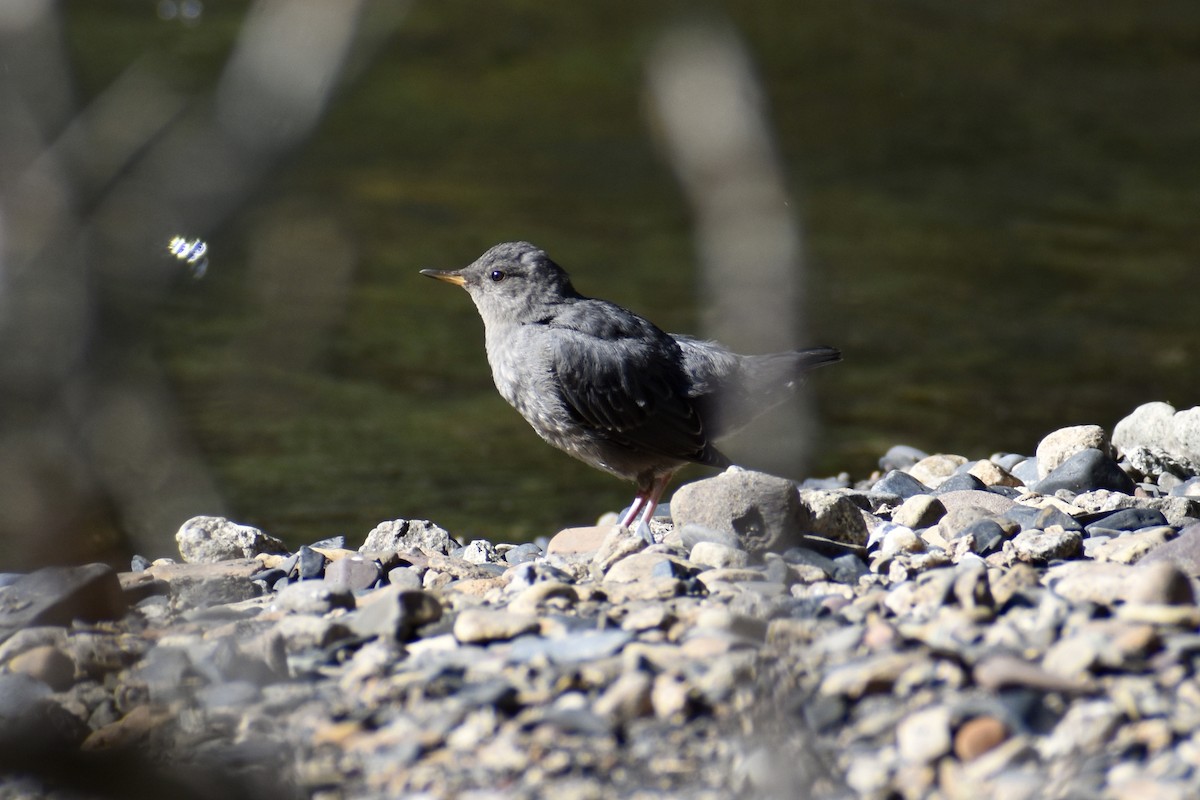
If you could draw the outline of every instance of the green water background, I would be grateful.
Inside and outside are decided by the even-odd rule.
[[[695,331],[699,312],[688,205],[651,135],[645,112],[645,54],[671,24],[692,17],[689,3],[417,3],[388,42],[339,91],[312,138],[278,169],[232,221],[209,236],[210,267],[204,280],[179,282],[145,321],[145,338],[166,373],[187,428],[233,517],[297,543],[344,532],[355,543],[378,521],[398,517],[431,518],[461,536],[517,541],[586,522],[629,501],[630,488],[545,446],[493,391],[483,353],[481,325],[465,295],[417,276],[418,268],[462,266],[495,242],[520,238],[538,242],[571,271],[580,290],[631,306],[670,331]],[[804,241],[807,270],[804,319],[811,341],[841,346],[847,361],[813,381],[821,433],[806,474],[867,476],[880,454],[895,442],[979,458],[999,449],[1030,453],[1041,435],[1066,423],[1112,424],[1140,402],[1161,399],[1186,407],[1197,403],[1197,272],[1200,250],[1200,6],[1193,2],[772,2],[705,3],[704,15],[729,20],[756,64]],[[154,57],[160,76],[199,97],[210,91],[244,18],[246,4],[209,2],[196,26],[161,21],[149,2],[69,3],[67,30],[80,100],[97,95],[134,59]],[[254,284],[254,248],[274,248],[281,239],[336,251],[345,277],[336,302],[304,291],[303,281]],[[293,310],[282,318],[261,313],[273,303]]]

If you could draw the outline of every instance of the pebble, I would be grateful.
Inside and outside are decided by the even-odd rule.
[[[520,635],[537,631],[539,627],[538,618],[532,614],[515,613],[503,610],[475,608],[462,611],[454,621],[453,630],[454,637],[461,643],[474,644],[513,639]]]
[[[846,477],[796,484],[738,470],[682,487],[645,538],[607,525],[561,531],[540,545],[473,540],[464,546],[427,519],[385,521],[356,552],[341,541],[208,563],[153,561],[140,573],[90,567],[18,577],[0,592],[0,737],[16,719],[57,757],[131,747],[172,771],[196,764],[216,775],[259,769],[275,791],[327,800],[378,797],[690,797],[859,795],[875,797],[1037,797],[1042,796],[1191,797],[1200,785],[1200,634],[1193,584],[1200,561],[1200,504],[1194,497],[1154,493],[1186,485],[1190,474],[1138,472],[1137,462],[1181,470],[1179,455],[1124,460],[1130,482],[1122,492],[1100,458],[1099,481],[1045,495],[1016,484],[1038,482],[1035,459],[1005,454],[978,461],[897,449],[881,460],[882,474],[856,484]],[[1108,458],[1102,440],[1067,438],[1050,478],[1091,448]],[[26,770],[18,796],[45,796],[57,777]],[[679,496],[706,484],[735,505]],[[99,593],[81,603],[72,593],[94,581]],[[0,778],[0,793],[13,794],[12,778]]]

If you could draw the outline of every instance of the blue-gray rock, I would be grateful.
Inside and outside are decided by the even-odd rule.
[[[504,555],[504,559],[508,564],[513,565],[524,563],[539,558],[544,554],[544,550],[535,543],[530,542],[519,545],[508,550]]]
[[[1059,526],[1065,530],[1076,531],[1082,531],[1083,527],[1078,521],[1055,506],[1047,506],[1039,510],[1032,527],[1044,530],[1052,526]]]
[[[872,486],[872,491],[894,495],[904,499],[920,494],[927,494],[931,492],[930,488],[926,486],[918,480],[907,473],[894,469],[887,473]]]
[[[261,585],[264,590],[274,589],[282,581],[282,585],[288,585],[287,573],[278,568],[269,568],[260,571],[254,574],[251,579],[254,582]]]
[[[1043,479],[1031,486],[1031,490],[1043,494],[1053,494],[1058,491],[1063,490],[1079,493],[1100,489],[1105,489],[1131,495],[1135,488],[1134,482],[1119,466],[1114,460],[1098,449],[1089,448],[1080,451],[1062,463]]]
[[[326,582],[305,581],[288,585],[274,599],[272,605],[279,610],[305,614],[323,615],[335,608],[351,609],[355,607],[354,596],[348,591],[339,589]]]
[[[377,590],[362,602],[357,610],[344,616],[344,622],[356,635],[366,638],[381,636],[403,641],[409,640],[419,627],[438,621],[442,616],[442,606],[435,596],[425,591],[404,590],[399,587],[388,586]]]
[[[1161,511],[1151,508],[1132,507],[1134,508],[1121,509],[1105,515],[1089,523],[1086,527],[1090,534],[1096,528],[1120,531],[1132,531],[1150,527],[1166,526],[1170,524]]]
[[[1039,527],[1037,523],[1039,517],[1041,513],[1041,509],[1029,505],[1016,504],[1003,514],[1002,518],[1009,520],[1017,524],[1021,530],[1035,529]]]
[[[1029,459],[1028,455],[1013,453],[998,453],[990,457],[992,461],[1002,468],[1012,473],[1013,469],[1020,463]]]
[[[597,660],[616,654],[633,639],[633,633],[620,630],[573,633],[557,638],[544,638],[536,636],[521,637],[513,641],[507,655],[509,661],[515,663],[525,663],[537,657],[544,657],[556,664],[569,664]]]
[[[980,480],[973,475],[966,472],[958,472],[939,484],[935,493],[940,495],[947,492],[956,491],[985,491],[988,487]]]
[[[381,568],[377,561],[359,556],[348,556],[332,562],[325,569],[324,582],[332,591],[355,592],[362,591],[374,587],[381,575]]]
[[[955,534],[955,538],[970,535],[974,538],[975,545],[972,551],[980,555],[986,555],[998,551],[1007,537],[1005,529],[996,520],[984,518],[976,520],[960,531]]]
[[[23,576],[0,592],[0,641],[4,641],[19,629],[36,625],[66,626],[76,619],[89,622],[118,619],[129,610],[117,574],[111,567],[103,564],[89,564],[76,567],[47,567]]]
[[[150,560],[140,555],[134,554],[131,559],[130,571],[135,573],[142,572],[149,568],[151,564]]]
[[[1034,458],[1027,458],[1018,462],[1009,470],[1012,475],[1020,480],[1028,487],[1040,479],[1037,460]]]
[[[300,580],[309,580],[321,578],[324,574],[328,560],[323,554],[306,545],[300,548],[296,555],[298,559],[297,564],[298,572]]]
[[[881,471],[902,470],[912,466],[921,460],[927,458],[929,454],[917,448],[905,445],[894,445],[878,461]]]

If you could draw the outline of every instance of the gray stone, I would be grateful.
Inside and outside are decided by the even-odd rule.
[[[996,520],[988,518],[980,518],[954,534],[955,538],[971,537],[973,543],[971,551],[981,555],[989,554],[1000,550],[1004,542],[1008,537],[1008,531]]]
[[[913,476],[897,469],[893,469],[887,473],[872,486],[873,491],[893,495],[905,499],[920,495],[929,493],[930,489]]]
[[[542,548],[535,543],[530,542],[521,544],[508,550],[504,554],[504,561],[511,565],[520,564],[540,558],[543,554]]]
[[[1010,542],[1017,560],[1033,563],[1042,563],[1053,560],[1072,558],[1080,554],[1082,549],[1082,538],[1078,531],[1067,531],[1060,528],[1054,528],[1043,531],[1033,529],[1020,532]]]
[[[310,580],[323,577],[329,559],[323,554],[306,545],[301,547],[296,554],[298,577],[302,580]]]
[[[806,491],[800,493],[801,504],[808,510],[810,519],[807,532],[835,541],[860,546],[867,544],[869,536],[867,519],[855,503],[847,496],[839,492],[821,491]]]
[[[276,554],[289,552],[283,542],[253,527],[237,524],[222,517],[210,516],[197,516],[185,522],[176,533],[176,540],[180,554],[186,563],[215,563],[228,560],[250,558],[262,553]]]
[[[1039,479],[1043,479],[1072,456],[1085,449],[1097,449],[1109,455],[1111,449],[1107,433],[1104,429],[1096,425],[1078,425],[1059,429],[1045,436],[1038,444],[1035,455],[1037,462]]]
[[[355,605],[353,595],[345,591],[339,591],[324,582],[312,581],[304,581],[289,585],[277,593],[272,602],[272,606],[277,609],[295,613],[321,615],[327,613],[335,608],[353,609]]]
[[[409,566],[397,566],[387,572],[388,583],[401,589],[412,590],[420,590],[423,586],[421,572],[416,568]]]
[[[1094,527],[1100,527],[1108,530],[1133,531],[1145,528],[1168,525],[1168,521],[1163,513],[1157,509],[1145,507],[1134,507],[1115,511],[1089,523],[1085,528],[1091,532]]]
[[[381,523],[369,532],[359,552],[378,551],[410,551],[428,554],[437,553],[445,555],[457,546],[447,531],[430,521],[417,519],[397,519]]]
[[[887,472],[894,470],[903,470],[911,467],[923,459],[930,457],[927,453],[917,448],[905,445],[893,445],[879,460],[879,466],[882,471]]]
[[[105,564],[91,564],[77,567],[47,567],[25,575],[0,591],[0,642],[22,628],[41,625],[67,626],[75,619],[90,622],[117,619],[125,614],[127,607],[116,572]]]
[[[1194,523],[1182,529],[1176,538],[1155,548],[1140,560],[1141,565],[1148,565],[1160,562],[1168,562],[1176,566],[1185,574],[1193,578],[1200,578],[1200,523]]]
[[[344,618],[344,623],[357,635],[364,637],[390,637],[402,641],[410,639],[418,627],[440,620],[443,608],[436,597],[429,592],[407,590],[387,585],[359,599],[359,608]]]
[[[1115,461],[1100,450],[1092,448],[1079,451],[1066,460],[1045,478],[1032,485],[1030,490],[1043,494],[1053,494],[1061,489],[1077,493],[1100,489],[1105,489],[1131,495],[1135,489],[1134,482],[1118,465]]]
[[[744,549],[751,553],[784,550],[798,543],[799,536],[811,526],[811,514],[801,502],[795,486],[785,479],[757,472],[730,470],[715,477],[683,485],[674,494],[671,503],[675,525],[681,528],[696,525],[735,534]]]
[[[381,573],[380,564],[373,559],[365,558],[361,556],[350,556],[333,561],[325,569],[324,582],[335,592],[356,592],[365,590],[374,586],[379,579]]]
[[[988,489],[986,484],[980,479],[968,472],[960,472],[951,476],[940,482],[935,492],[937,494],[960,491],[980,491]]]

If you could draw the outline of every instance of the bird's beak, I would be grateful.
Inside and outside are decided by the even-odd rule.
[[[460,271],[429,269],[422,269],[420,274],[453,284],[461,287],[465,286],[466,280]]]

